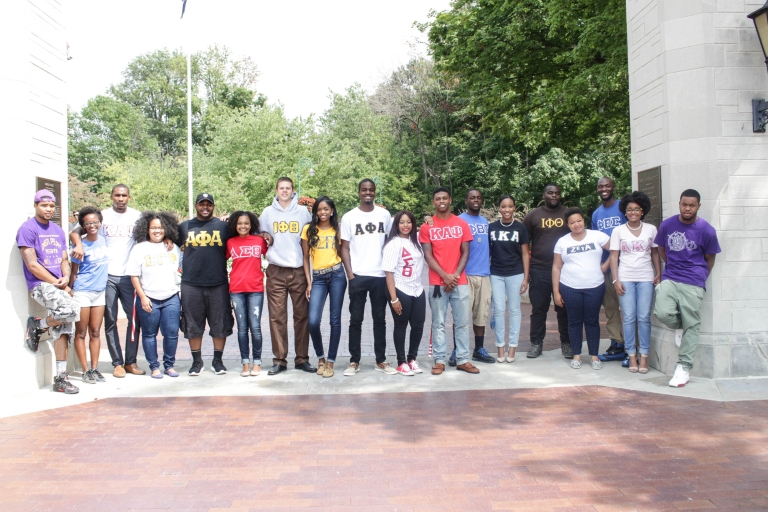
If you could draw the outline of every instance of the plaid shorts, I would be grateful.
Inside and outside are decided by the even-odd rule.
[[[55,320],[62,321],[61,325],[48,328],[53,340],[57,339],[63,334],[70,335],[70,344],[73,340],[74,328],[74,322],[79,321],[80,315],[80,307],[75,299],[66,292],[49,283],[40,283],[31,290],[31,296],[34,300],[47,309],[47,313]]]

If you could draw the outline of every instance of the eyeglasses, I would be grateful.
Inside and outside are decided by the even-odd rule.
[[[88,222],[84,223],[84,227],[87,227],[98,226],[102,223],[98,221],[94,221],[96,222]]]
[[[633,209],[628,209],[627,208],[626,213],[642,213],[643,210],[640,208],[635,208]]]

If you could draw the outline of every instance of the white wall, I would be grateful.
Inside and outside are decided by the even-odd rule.
[[[697,356],[702,363],[696,370],[702,375],[720,377],[768,374],[767,341],[765,334],[768,329],[768,231],[764,226],[764,214],[768,212],[768,134],[752,134],[751,101],[754,97],[768,99],[768,75],[753,23],[745,16],[765,4],[763,0],[627,0],[633,173],[662,166],[663,218],[678,214],[678,196],[684,189],[694,188],[702,194],[701,216],[716,227],[722,250],[710,279],[702,313],[702,347]],[[672,337],[658,326],[654,328],[654,338],[669,342]],[[669,372],[672,360],[661,356],[660,368]],[[726,359],[732,362],[726,367],[718,364]],[[709,374],[706,365],[717,366]]]
[[[15,239],[17,228],[34,213],[33,201],[37,175],[62,182],[61,212],[67,213],[67,130],[65,88],[66,43],[61,2],[54,0],[1,0],[0,5],[0,154],[2,158],[5,221],[0,224],[0,268],[6,277],[0,289],[0,303],[5,312],[3,340],[0,344],[0,358],[3,362],[0,383],[14,395],[35,390],[51,381],[53,363],[48,343],[41,343],[39,354],[32,354],[23,344],[27,315],[43,311],[29,298],[22,270],[22,263]]]

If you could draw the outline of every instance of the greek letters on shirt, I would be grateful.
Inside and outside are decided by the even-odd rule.
[[[62,245],[57,236],[51,236],[41,235],[42,241],[40,245],[43,255],[43,264],[47,267],[58,265],[62,263],[61,250]]]
[[[621,252],[626,254],[633,253],[646,252],[650,252],[651,249],[652,239],[650,238],[646,240],[634,240],[630,241],[624,240],[621,241]]]
[[[601,231],[605,231],[619,226],[622,224],[622,218],[618,216],[610,217],[601,219],[597,219],[596,224],[597,229]]]
[[[301,228],[299,221],[292,221],[288,222],[284,221],[274,221],[273,224],[273,233],[277,234],[282,233],[301,233]]]
[[[541,218],[541,227],[545,229],[550,228],[562,228],[564,224],[563,218]]]
[[[667,236],[667,244],[668,250],[677,252],[685,250],[694,251],[699,247],[694,240],[688,240],[684,232],[675,231]]]
[[[411,277],[413,273],[413,258],[410,252],[403,246],[401,254],[401,257],[404,263],[402,270],[402,275],[405,277]]]
[[[477,235],[488,234],[489,230],[489,224],[469,224],[470,229],[477,242],[480,243],[482,242],[482,237]]]
[[[596,250],[596,247],[594,243],[591,242],[589,243],[576,246],[567,247],[566,254],[571,254],[582,253]]]
[[[169,253],[160,254],[144,255],[144,266],[147,267],[154,266],[163,265],[167,263],[174,264],[178,267],[178,260],[177,256],[174,251]]]
[[[104,232],[104,236],[109,237],[131,237],[134,226],[126,224],[110,225],[102,225]]]
[[[246,258],[262,258],[261,246],[257,245],[250,246],[232,247],[230,255],[231,259]]]
[[[223,246],[220,231],[214,230],[210,235],[205,229],[198,232],[190,231],[188,234],[185,246],[205,247],[212,246]]]
[[[519,231],[510,232],[508,231],[491,231],[490,234],[491,240],[495,242],[519,242]]]
[[[383,221],[378,223],[378,230],[374,222],[369,222],[363,226],[362,224],[355,224],[355,236],[378,233],[379,234],[386,234]]]
[[[463,236],[463,230],[461,226],[448,226],[446,227],[433,227],[429,228],[430,238],[433,241],[443,240],[450,239],[461,239]]]

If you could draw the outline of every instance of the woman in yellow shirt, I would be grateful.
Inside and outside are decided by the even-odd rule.
[[[305,226],[301,234],[304,257],[304,270],[308,284],[306,295],[309,302],[309,325],[310,335],[319,361],[317,373],[325,378],[334,376],[334,366],[341,334],[341,311],[347,284],[346,276],[340,255],[339,222],[334,202],[328,196],[320,196],[313,205],[311,222]],[[329,348],[327,359],[324,352],[320,327],[325,301],[330,294],[330,320],[331,328]]]

